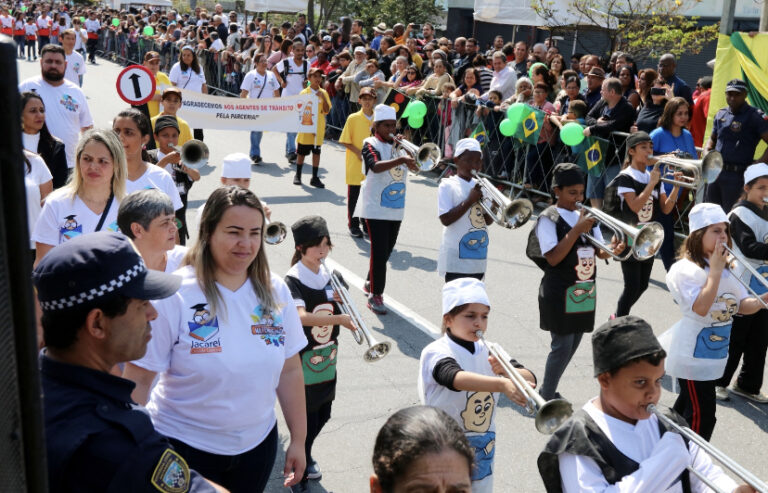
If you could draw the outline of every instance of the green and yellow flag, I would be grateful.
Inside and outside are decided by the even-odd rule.
[[[586,137],[581,144],[577,145],[577,164],[587,173],[596,176],[601,176],[605,170],[605,161],[607,158],[607,153],[609,146],[609,142],[605,139],[594,137]]]
[[[525,143],[534,144],[538,142],[539,135],[543,126],[545,116],[546,116],[544,112],[526,105],[521,122],[515,132],[514,137]]]
[[[476,139],[479,143],[482,150],[487,142],[487,135],[486,130],[484,125],[481,121],[475,128],[470,136],[470,137]]]

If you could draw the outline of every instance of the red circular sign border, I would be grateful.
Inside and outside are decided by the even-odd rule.
[[[149,69],[141,65],[135,64],[122,69],[116,80],[116,87],[118,94],[123,101],[133,106],[140,106],[150,101],[153,97],[156,91],[156,81],[154,75]],[[120,83],[123,76],[130,70],[136,69],[137,68],[142,70],[148,74],[152,83],[152,88],[147,97],[140,101],[134,101],[124,95],[121,90]]]

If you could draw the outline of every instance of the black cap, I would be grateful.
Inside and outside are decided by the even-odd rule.
[[[556,166],[553,171],[552,187],[560,187],[569,186],[577,184],[583,184],[585,181],[585,175],[581,168],[577,164],[565,162],[567,163],[561,163]]]
[[[180,131],[179,126],[176,117],[168,115],[161,115],[155,122],[155,126],[154,133],[158,135],[162,129],[169,127],[175,128],[179,133]]]
[[[726,86],[725,92],[742,92],[746,93],[748,91],[748,87],[745,81],[738,79],[733,79],[728,82]]]
[[[76,308],[85,304],[98,306],[99,299],[118,294],[131,298],[146,300],[164,299],[177,292],[181,282],[181,277],[147,269],[140,255],[127,237],[120,233],[108,232],[97,232],[76,237],[53,248],[41,261],[33,273],[33,281],[37,289],[41,307],[44,312],[55,312]]]
[[[635,147],[638,144],[645,142],[652,142],[650,135],[644,131],[639,131],[629,135],[626,140],[626,147],[627,149]]]
[[[321,216],[306,216],[295,222],[291,227],[294,238],[295,245],[298,246],[306,244],[315,239],[325,236],[330,236],[326,221]]]
[[[605,372],[620,368],[630,361],[637,358],[664,350],[654,334],[650,325],[642,319],[632,315],[628,315],[611,320],[599,327],[592,335],[592,344],[594,371],[595,377]]]

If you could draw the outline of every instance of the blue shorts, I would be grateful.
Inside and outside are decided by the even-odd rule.
[[[608,167],[602,175],[598,177],[588,173],[586,196],[589,199],[603,199],[606,186],[619,174],[621,168],[620,165],[613,165]]]

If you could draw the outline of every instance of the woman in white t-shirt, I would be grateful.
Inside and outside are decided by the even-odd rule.
[[[269,478],[277,451],[275,403],[278,398],[290,433],[284,471],[286,488],[301,481],[305,466],[306,411],[302,368],[298,353],[307,343],[290,291],[283,280],[270,272],[263,244],[264,211],[258,198],[247,189],[230,186],[217,189],[208,198],[201,221],[198,239],[184,259],[184,266],[175,273],[184,278],[177,295],[154,303],[159,315],[152,323],[152,337],[144,357],[127,365],[123,376],[137,383],[132,398],[147,407],[155,428],[168,437],[192,468],[234,493],[263,491]],[[157,386],[150,388],[157,375]]]
[[[39,155],[24,149],[25,182],[27,209],[27,215],[30,238],[30,246],[34,259],[35,243],[31,238],[33,229],[42,209],[42,203],[45,199],[47,195],[53,191],[52,176],[45,163]]]
[[[118,207],[126,192],[126,166],[123,148],[115,133],[110,130],[92,129],[85,133],[79,142],[75,151],[76,161],[72,178],[67,185],[55,191],[48,196],[35,226],[32,238],[36,243],[36,262],[40,261],[51,248],[73,237],[97,231],[118,231],[116,219]]]
[[[126,193],[131,193],[138,190],[149,189],[158,189],[169,196],[173,204],[174,210],[181,209],[183,205],[176,185],[172,177],[165,169],[150,163],[144,147],[149,140],[152,130],[150,121],[145,115],[135,108],[130,108],[120,112],[113,121],[113,130],[119,138],[124,150],[127,170],[126,181]]]
[[[169,74],[169,79],[174,86],[191,91],[207,94],[208,90],[204,73],[198,59],[193,47],[185,44],[181,49],[178,62],[173,65]],[[203,129],[193,129],[194,139],[203,140]]]

